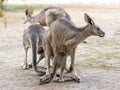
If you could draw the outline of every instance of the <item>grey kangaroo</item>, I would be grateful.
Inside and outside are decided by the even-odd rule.
[[[57,52],[60,51],[62,46],[65,45],[67,49],[67,55],[70,55],[71,59],[70,69],[69,70],[71,74],[71,77],[75,79],[78,82],[80,82],[80,78],[79,77],[76,73],[74,66],[75,56],[75,50],[78,44],[87,38],[91,36],[95,36],[104,37],[105,33],[100,29],[98,25],[96,25],[90,16],[87,16],[89,15],[85,13],[84,17],[87,24],[88,25],[86,25],[82,27],[77,27],[72,23],[68,20],[64,18],[62,18],[58,19],[51,24],[49,29],[51,29],[47,31],[49,32],[45,32],[46,35],[44,36],[43,41],[43,46],[45,54],[46,62],[47,64],[46,75],[41,78],[40,81],[44,83],[44,81],[48,80],[49,79],[51,75],[50,70],[50,58],[53,51],[53,55],[55,56],[59,53]]]
[[[36,75],[43,75],[43,73],[38,71],[36,66],[37,54],[38,53],[42,54],[41,55],[42,57],[44,53],[43,50],[42,45],[42,41],[45,29],[44,31],[44,29],[41,25],[37,24],[33,25],[31,25],[26,29],[24,30],[23,39],[23,44],[25,52],[25,59],[23,65],[23,69],[27,69],[29,67],[27,63],[27,56],[28,48],[30,48],[31,46],[32,50],[32,64],[33,70]]]

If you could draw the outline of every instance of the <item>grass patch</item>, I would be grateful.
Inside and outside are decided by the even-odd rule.
[[[13,11],[24,10],[28,7],[31,6],[36,9],[41,9],[45,7],[44,5],[28,5],[30,6],[26,5],[6,5],[5,4],[4,9],[8,11]]]
[[[111,65],[111,66],[106,63],[103,61],[99,61],[95,59],[87,59],[87,60],[77,63],[76,62],[76,66],[79,66],[85,68],[95,68],[100,69],[109,70],[118,69],[118,67],[115,67]]]
[[[23,20],[24,16],[25,16],[25,12],[24,12],[27,7],[30,7],[26,5],[7,5],[5,6],[4,7],[5,11],[6,9],[5,13],[5,17],[8,25],[11,24],[20,24],[20,23],[23,24]],[[39,13],[41,9],[45,7],[44,5],[33,5],[31,6],[35,9],[34,13],[35,15]],[[33,16],[34,16],[34,15],[33,14]],[[21,23],[21,22],[22,22],[22,23]]]
[[[89,42],[85,45],[84,44],[80,46],[80,50],[78,50],[78,52],[76,54],[77,61],[76,62],[76,66],[78,66],[86,68],[95,68],[99,69],[114,70],[119,70],[120,68],[120,39],[116,38],[112,38],[108,39],[105,39],[99,42],[93,43],[95,42],[89,41],[91,42],[87,41]]]
[[[115,69],[115,67],[106,65],[105,63],[101,64],[96,68],[104,69],[108,70],[109,69]]]

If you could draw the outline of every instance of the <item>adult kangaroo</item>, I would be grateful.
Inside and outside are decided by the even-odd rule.
[[[72,79],[73,77],[76,81],[80,82],[80,78],[79,77],[76,73],[74,68],[75,54],[75,50],[78,44],[87,38],[91,36],[95,36],[104,37],[105,33],[100,29],[98,25],[96,25],[90,16],[87,16],[89,15],[85,13],[84,16],[85,20],[87,24],[88,25],[86,25],[82,27],[77,27],[72,23],[68,20],[64,18],[62,18],[58,19],[51,24],[49,30],[46,32],[44,33],[46,34],[43,39],[43,46],[45,54],[45,56],[47,64],[46,75],[42,78],[39,80],[44,82],[44,81],[48,80],[48,77],[49,79],[51,74],[50,71],[50,58],[52,54],[55,56],[59,53],[57,52],[60,51],[62,46],[65,45],[67,49],[67,55],[70,55],[71,59],[71,62],[69,72],[71,73]]]
[[[37,24],[34,25],[30,25],[27,29],[24,30],[23,39],[23,44],[25,52],[25,59],[23,65],[23,69],[27,69],[29,67],[27,63],[27,56],[28,48],[30,48],[31,46],[32,50],[32,64],[33,70],[36,75],[43,75],[43,73],[38,71],[36,66],[37,54],[38,52],[42,57],[44,53],[42,46],[42,41],[45,29],[44,31],[44,29],[41,25]],[[41,57],[40,58],[41,60]]]
[[[32,24],[37,23],[39,23],[43,26],[47,26],[46,19],[46,12],[52,10],[54,10],[54,17],[51,19],[53,19],[52,22],[53,21],[61,17],[64,17],[68,19],[68,20],[72,20],[71,19],[68,13],[63,9],[59,7],[46,7],[48,8],[44,8],[43,11],[42,9],[40,13],[34,16],[32,16],[28,10],[25,10],[25,17],[24,24],[28,22]],[[51,20],[49,21],[51,22]]]

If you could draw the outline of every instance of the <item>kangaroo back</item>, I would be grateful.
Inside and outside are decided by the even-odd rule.
[[[23,40],[24,44],[25,47],[29,47],[28,46],[32,48],[32,62],[33,70],[35,74],[39,75],[41,73],[38,73],[38,71],[36,67],[37,53],[39,50],[38,51],[39,47],[42,47],[42,42],[43,36],[45,29],[44,31],[43,27],[38,24],[33,24],[35,25],[30,25],[24,32]]]
[[[38,23],[38,22],[43,26],[49,25],[47,24],[50,23],[54,21],[55,18],[55,20],[60,17],[64,17],[68,19],[68,20],[72,20],[71,19],[68,13],[63,9],[59,7],[48,7],[46,8],[45,8],[42,10],[41,11],[38,15],[32,16],[28,10],[25,10],[25,17],[24,24],[28,22],[32,23],[30,24]],[[50,11],[51,10],[52,10],[51,15],[52,13],[52,18],[51,16],[47,18],[46,17],[45,13],[46,15],[46,12]],[[56,13],[57,12],[57,14],[53,14]],[[47,19],[47,23],[46,20],[46,18]]]

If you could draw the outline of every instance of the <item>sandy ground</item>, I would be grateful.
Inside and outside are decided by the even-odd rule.
[[[81,83],[78,83],[74,81],[72,81],[61,83],[56,83],[52,82],[48,84],[44,85],[38,85],[39,80],[39,76],[37,76],[33,75],[32,69],[24,70],[21,69],[21,63],[23,62],[24,58],[24,50],[22,44],[22,38],[23,30],[30,24],[23,25],[22,22],[23,22],[22,18],[24,14],[23,11],[13,12],[5,12],[8,13],[6,16],[7,17],[8,25],[6,29],[4,28],[3,23],[0,22],[0,90],[52,90],[119,90],[120,88],[120,13],[119,9],[114,9],[116,8],[111,9],[97,8],[90,8],[86,7],[84,8],[80,7],[76,8],[66,8],[66,9],[71,16],[72,19],[77,26],[81,26],[85,25],[84,19],[83,16],[85,12],[88,13],[101,28],[102,30],[106,32],[106,36],[104,38],[94,37],[87,39],[88,44],[80,44],[77,49],[76,56],[76,61],[75,63],[77,71],[81,78]],[[102,64],[100,63],[105,62],[106,67],[101,67],[96,65]],[[31,51],[29,54],[29,62],[31,62]],[[96,62],[92,62],[94,58]],[[98,60],[99,62],[96,61]]]

